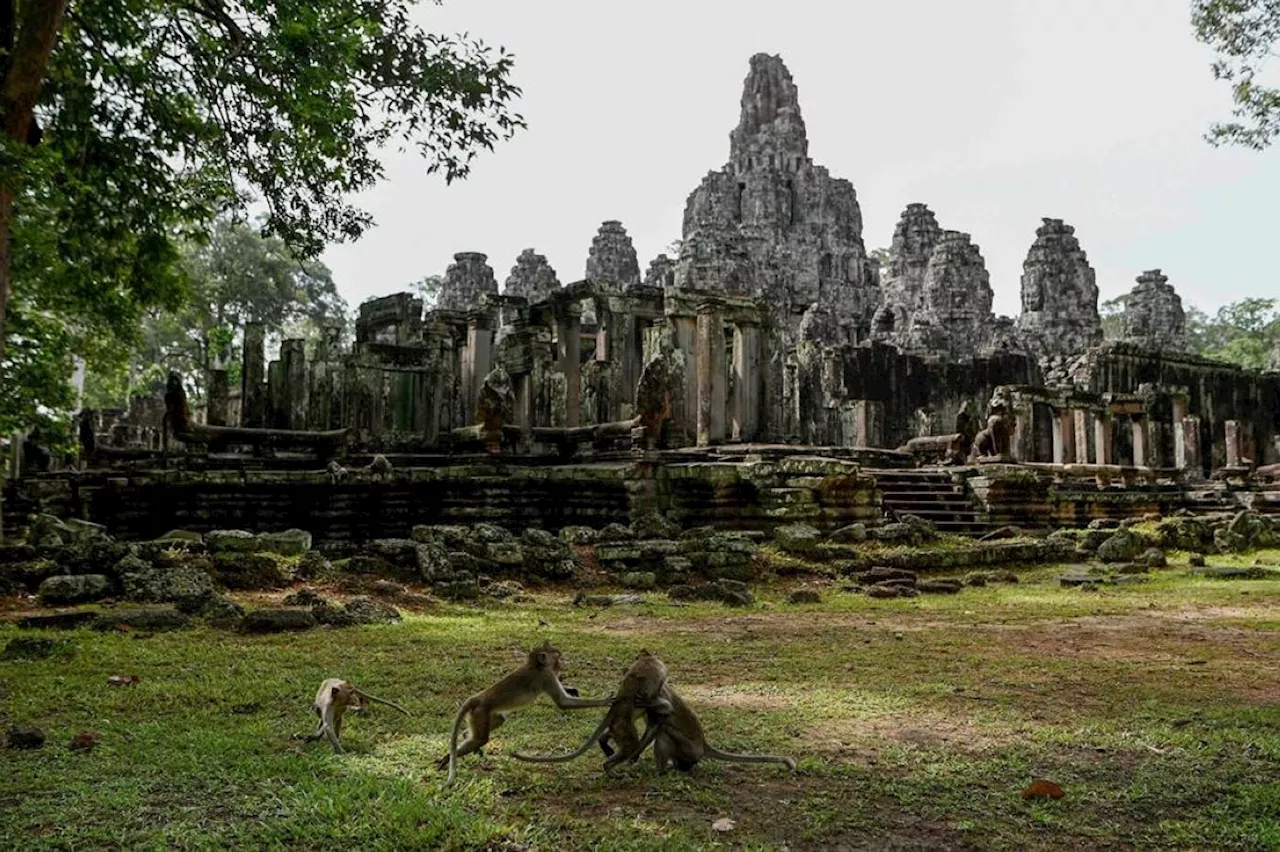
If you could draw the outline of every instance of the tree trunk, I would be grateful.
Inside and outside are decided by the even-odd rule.
[[[51,53],[56,44],[69,0],[25,0],[19,5],[12,0],[5,0],[0,6],[0,33],[12,34],[13,42],[0,87],[0,127],[7,139],[22,145],[31,144],[35,110]],[[0,175],[0,358],[4,352],[7,309],[11,288],[12,247],[11,238],[17,175]]]

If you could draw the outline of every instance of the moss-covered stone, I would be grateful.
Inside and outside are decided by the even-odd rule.
[[[100,600],[111,594],[111,582],[109,578],[100,574],[66,575],[49,577],[40,584],[38,592],[41,603],[47,606],[69,605]]]
[[[295,581],[291,563],[287,558],[274,553],[226,551],[214,555],[213,560],[216,581],[232,590],[258,590],[282,588]]]

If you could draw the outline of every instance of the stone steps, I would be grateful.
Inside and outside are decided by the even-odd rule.
[[[973,537],[981,536],[990,530],[990,526],[982,519],[973,503],[946,471],[917,470],[866,470],[865,472],[875,478],[883,506],[898,516],[910,514],[931,522],[940,532]]]

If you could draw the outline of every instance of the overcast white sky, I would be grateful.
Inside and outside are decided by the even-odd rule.
[[[898,216],[909,201],[929,204],[943,227],[970,232],[988,262],[997,313],[1017,314],[1021,265],[1042,216],[1071,222],[1096,271],[1102,300],[1127,291],[1142,270],[1161,267],[1186,302],[1207,309],[1247,296],[1280,296],[1274,237],[1280,190],[1280,152],[1211,147],[1202,137],[1210,122],[1230,117],[1229,88],[1211,78],[1209,52],[1192,36],[1188,3],[1165,0],[1075,0],[1069,4],[1030,0],[791,0],[771,3],[758,0],[449,0],[443,7],[423,2],[416,16],[431,31],[469,33],[514,52],[526,131],[478,159],[471,178],[447,188],[412,152],[386,154],[387,181],[358,200],[378,222],[358,243],[331,247],[324,258],[352,306],[445,269],[456,251],[484,251],[501,285],[522,248],[533,247],[547,256],[564,284],[581,278],[592,237],[603,220],[620,219],[634,239],[642,268],[679,235],[685,199],[707,172],[724,164],[751,54],[780,53],[796,81],[814,160],[855,185],[862,209],[867,250],[888,245]]]

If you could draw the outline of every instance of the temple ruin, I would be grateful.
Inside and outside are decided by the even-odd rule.
[[[558,272],[533,248],[520,252],[502,286],[485,253],[457,253],[435,306],[404,292],[361,304],[352,347],[343,348],[336,328],[311,347],[291,338],[267,361],[261,324],[247,326],[238,390],[221,368],[206,378],[207,405],[184,419],[181,377],[166,406],[140,399],[129,412],[98,412],[94,452],[83,470],[27,476],[7,497],[15,509],[35,506],[104,523],[116,536],[155,536],[171,528],[308,528],[322,541],[405,536],[412,523],[486,520],[523,526],[599,525],[657,511],[682,525],[767,526],[799,520],[824,530],[915,514],[966,535],[1006,522],[1034,530],[1185,508],[1248,506],[1280,513],[1280,495],[1267,472],[1280,461],[1280,372],[1254,372],[1187,354],[1182,303],[1160,270],[1144,271],[1126,300],[1122,340],[1104,343],[1095,273],[1072,225],[1048,217],[1030,234],[1017,319],[992,314],[993,290],[978,241],[918,202],[907,205],[896,228],[884,277],[866,250],[856,189],[811,160],[796,85],[779,56],[752,56],[726,162],[708,173],[687,198],[678,257],[658,256],[642,267],[622,222],[606,220],[591,241],[580,281]],[[360,473],[376,453],[395,468],[389,482]],[[323,466],[333,459],[352,475],[339,483]],[[5,511],[6,524],[21,524],[22,511]]]

